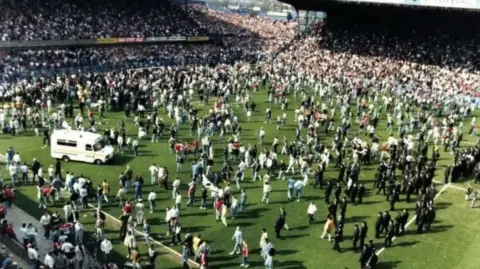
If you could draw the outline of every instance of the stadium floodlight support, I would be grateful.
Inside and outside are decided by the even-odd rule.
[[[297,19],[298,29],[299,33],[307,34],[314,29],[315,25],[320,22],[324,20],[326,17],[326,13],[321,11],[307,10],[297,10]]]

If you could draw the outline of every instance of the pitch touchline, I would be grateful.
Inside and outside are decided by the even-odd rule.
[[[453,188],[458,190],[467,191],[467,189],[465,188],[454,185],[449,185],[450,188]],[[440,181],[434,180],[432,181],[439,184],[442,184],[443,186],[444,183]]]
[[[447,184],[443,186],[443,187],[437,194],[434,198],[435,201],[450,185],[450,183]],[[406,225],[406,230],[416,219],[416,214]],[[386,250],[385,247],[383,247],[375,253],[378,257],[382,252]],[[397,237],[395,235],[392,239],[393,242]]]

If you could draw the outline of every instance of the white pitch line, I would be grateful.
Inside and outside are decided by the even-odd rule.
[[[450,183],[447,184],[443,186],[443,187],[437,194],[434,198],[435,201],[450,185]],[[416,215],[407,223],[405,228],[407,229],[416,219]],[[375,253],[378,257],[382,252],[386,250],[386,249],[387,248],[383,247]],[[392,243],[397,237],[395,235],[392,239]]]
[[[459,186],[453,185],[449,185],[449,187],[455,189],[465,191],[467,191],[467,189]],[[435,183],[436,183],[444,185],[444,183],[440,181],[434,180],[432,181]]]
[[[152,238],[151,237],[150,241],[164,248],[182,259],[183,255],[182,254],[158,241]],[[102,210],[101,212],[102,212],[107,216],[119,223],[121,223],[121,221],[117,218],[110,214]],[[146,236],[147,235],[143,232],[142,232],[137,229],[134,229],[136,233],[142,236]],[[191,259],[189,259],[189,263],[199,267],[200,266],[198,263]],[[88,206],[95,209],[95,210],[99,209],[93,204],[89,203]],[[5,161],[5,157],[0,155],[0,161]],[[49,182],[49,180],[44,177],[44,182]],[[29,170],[30,172],[31,174],[31,170]],[[61,192],[64,193],[66,192]]]

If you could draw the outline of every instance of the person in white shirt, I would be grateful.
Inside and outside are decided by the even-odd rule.
[[[37,175],[39,179],[39,181],[42,181],[43,179],[43,168],[41,165],[38,170]]]
[[[141,224],[142,222],[143,224],[144,217],[145,207],[142,201],[142,199],[138,199],[138,202],[135,204],[136,218],[137,223]]]
[[[159,170],[154,162],[149,168],[149,171],[151,175],[151,184],[153,185],[158,182],[157,176],[159,171]]]
[[[156,202],[157,196],[155,192],[153,191],[151,191],[148,196],[148,199],[150,207],[150,213],[153,213],[155,210],[156,206]]]
[[[105,237],[101,243],[100,246],[102,253],[103,251],[104,256],[104,260],[105,264],[109,264],[108,263],[110,259],[110,252],[112,251],[113,247],[111,242]]]
[[[166,210],[165,219],[164,219],[167,226],[167,230],[166,235],[169,236],[171,231],[171,211],[167,206]]]
[[[61,247],[62,252],[67,253],[71,252],[74,248],[73,244],[71,244],[71,243],[67,241],[68,242],[63,243]]]
[[[135,138],[134,137],[132,144],[134,156],[138,156],[139,155],[138,153],[139,143],[137,139]]]
[[[172,199],[175,200],[177,194],[180,186],[180,181],[178,177],[176,178],[175,179],[172,184],[173,188],[172,193]]]
[[[47,170],[50,181],[51,180],[53,179],[55,172],[54,166],[52,165],[50,165]]]
[[[122,153],[123,153],[123,149],[124,141],[122,136],[120,134],[117,139],[118,147],[119,152]]]
[[[39,256],[38,251],[33,248],[31,244],[30,244],[26,247],[28,248],[27,252],[28,256],[29,259],[31,264],[38,264]]]
[[[127,258],[130,257],[131,252],[136,246],[136,241],[135,236],[133,236],[131,231],[128,231],[127,235],[124,240],[124,244],[127,248],[128,252]]]
[[[265,131],[264,130],[262,126],[259,132],[259,145],[263,145],[265,135]]]
[[[50,253],[47,253],[44,260],[44,264],[50,269],[56,268],[54,267],[55,265],[55,261],[53,257],[53,252],[48,252]]]
[[[19,167],[21,164],[21,158],[19,154],[21,153],[17,152],[16,152],[13,157],[12,160],[13,164],[14,162],[16,166]]]
[[[224,204],[223,203],[221,210],[221,220],[225,227],[229,226],[228,225],[227,221],[228,207]]]
[[[13,162],[9,164],[8,169],[12,183],[15,186],[16,183],[17,185],[18,179],[17,171],[18,173],[17,165]]]
[[[310,224],[314,223],[314,216],[317,211],[317,208],[314,202],[312,201],[309,206],[307,210],[308,218],[309,216],[309,224]]]
[[[40,222],[44,229],[44,238],[45,240],[49,239],[50,235],[51,221],[51,217],[48,212],[44,212],[46,213],[41,217]]]
[[[270,193],[272,190],[272,188],[268,181],[266,181],[265,183],[264,181],[263,192],[263,196],[261,200],[261,203],[265,203],[268,204],[269,202],[269,197]]]
[[[22,181],[23,185],[27,185],[28,183],[28,168],[26,164],[25,163],[20,166],[20,171],[22,175]]]
[[[177,193],[175,199],[175,203],[176,207],[178,210],[179,212],[180,210],[182,198],[182,196],[177,190]]]
[[[77,182],[78,180],[78,184],[80,188],[83,188],[85,185],[87,180],[85,180],[87,179],[82,176],[84,175],[82,175],[78,178]]]

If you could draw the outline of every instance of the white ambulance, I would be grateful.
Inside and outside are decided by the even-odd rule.
[[[73,130],[55,130],[51,136],[51,154],[52,158],[61,159],[65,161],[75,161],[99,164],[99,165],[105,163],[113,158],[114,154],[114,148],[105,144],[102,136],[95,133]]]

